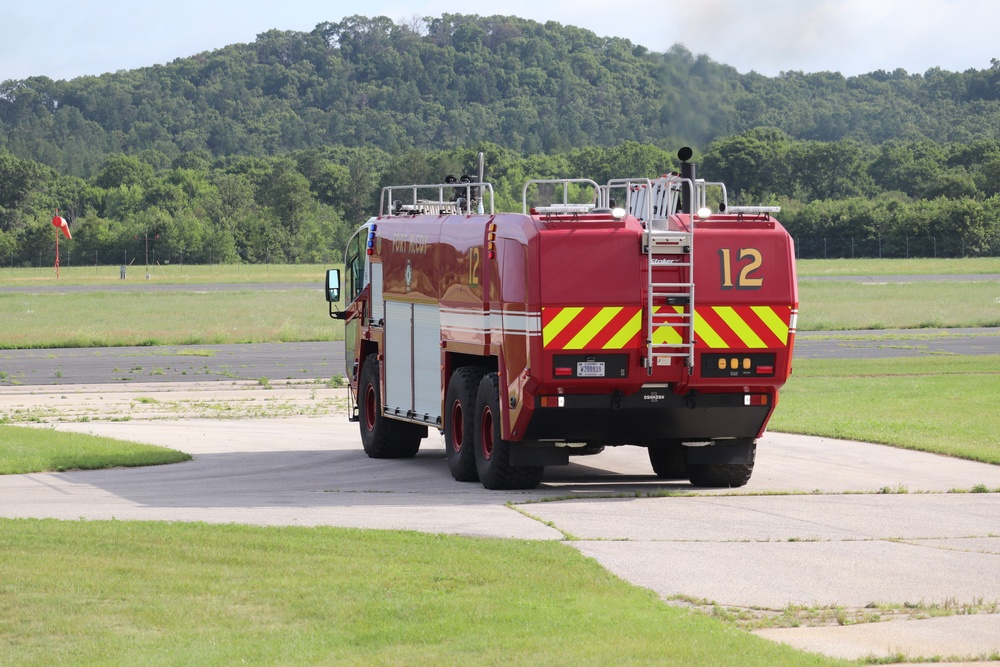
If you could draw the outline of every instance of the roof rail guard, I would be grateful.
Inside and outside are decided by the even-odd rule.
[[[763,216],[763,215],[775,213],[779,213],[782,207],[778,206],[730,206],[725,211],[726,213],[735,214],[740,216],[745,215]]]
[[[418,184],[383,187],[380,195],[379,218],[387,215],[446,214],[461,214],[470,215],[487,213],[494,215],[494,193],[492,184],[484,181],[475,182],[463,180],[459,182],[428,184]],[[401,196],[407,192],[410,196]]]
[[[665,174],[658,178],[628,178],[610,179],[602,189],[603,205],[610,208],[613,195],[620,191],[624,191],[623,202],[624,208],[644,223],[654,220],[663,220],[676,213],[685,213],[680,208],[680,192],[685,187],[691,192],[691,181],[676,174]],[[728,195],[725,184],[718,182],[708,182],[698,178],[694,183],[696,209],[700,212],[707,208],[707,191],[711,186],[720,190],[719,212],[726,212],[728,204]]]
[[[556,203],[546,206],[535,206],[529,208],[538,213],[564,214],[587,213],[598,207],[601,196],[601,188],[594,180],[582,178],[568,178],[566,179],[534,179],[526,181],[522,193],[522,213],[529,214],[529,209],[527,196],[528,190],[531,185],[537,186],[546,184],[563,185],[563,200],[561,204]],[[594,202],[589,204],[585,203],[569,203],[569,184],[579,184],[588,185],[594,189]]]

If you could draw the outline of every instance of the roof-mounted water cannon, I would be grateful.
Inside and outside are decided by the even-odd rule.
[[[696,168],[694,163],[688,162],[693,155],[693,150],[689,147],[684,146],[678,151],[677,156],[681,163],[681,177],[687,181],[681,185],[681,211],[694,214],[695,199],[694,186],[696,179]]]

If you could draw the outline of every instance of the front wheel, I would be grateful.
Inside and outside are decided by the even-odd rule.
[[[477,393],[474,429],[475,439],[475,457],[478,476],[484,487],[488,489],[506,490],[517,489],[533,489],[540,483],[544,470],[544,466],[513,466],[510,461],[511,457],[511,443],[501,438],[500,422],[501,416],[499,405],[499,382],[497,373],[490,373],[481,380]]]
[[[364,450],[370,458],[410,458],[416,455],[420,445],[421,438],[415,437],[390,438],[390,422],[382,414],[382,402],[380,388],[379,362],[376,354],[367,356],[361,372],[359,385],[360,429]]]

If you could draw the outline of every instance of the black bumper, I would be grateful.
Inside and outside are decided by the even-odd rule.
[[[707,441],[716,439],[755,438],[769,417],[773,402],[766,395],[737,393],[676,395],[665,388],[644,389],[630,396],[612,395],[563,395],[561,407],[542,407],[542,397],[536,397],[536,408],[527,427],[523,440],[559,440],[569,442],[588,442],[596,444],[643,444],[663,440]],[[552,404],[552,396],[543,401]]]

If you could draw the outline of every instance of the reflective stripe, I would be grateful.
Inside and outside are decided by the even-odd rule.
[[[699,344],[703,344],[710,348],[728,348],[729,346],[705,321],[698,310],[701,310],[696,308],[695,325],[695,333]]]
[[[640,309],[635,309],[635,313],[629,320],[603,347],[603,349],[622,349],[629,346],[629,343],[639,335],[642,327],[642,319]]]
[[[789,327],[772,308],[765,306],[753,306],[751,309],[774,334],[780,340],[783,345],[787,345]]]
[[[584,309],[580,307],[570,307],[561,309],[549,323],[543,327],[543,344],[547,345]],[[546,310],[550,309],[543,309],[543,319]]]
[[[565,345],[564,349],[584,349],[622,309],[621,307],[607,307],[602,309]]]
[[[645,310],[637,306],[543,307],[541,319],[543,344],[546,349],[569,350],[597,349],[610,350],[635,349],[644,347]],[[789,306],[703,306],[697,308],[694,319],[696,344],[701,349],[770,349],[787,346],[796,315]],[[673,315],[685,315],[685,306],[654,306],[659,322],[651,334],[654,344],[683,344],[687,336],[683,318],[671,319]]]
[[[760,338],[735,311],[732,307],[726,306],[713,307],[714,310],[748,348],[754,349],[767,348],[766,344]]]
[[[683,338],[677,325],[661,325],[655,329],[653,333],[652,342],[655,344],[667,344],[678,345],[683,343]],[[684,312],[684,306],[672,306],[675,313],[680,314]],[[663,309],[660,307],[654,307],[654,312],[658,313]]]

